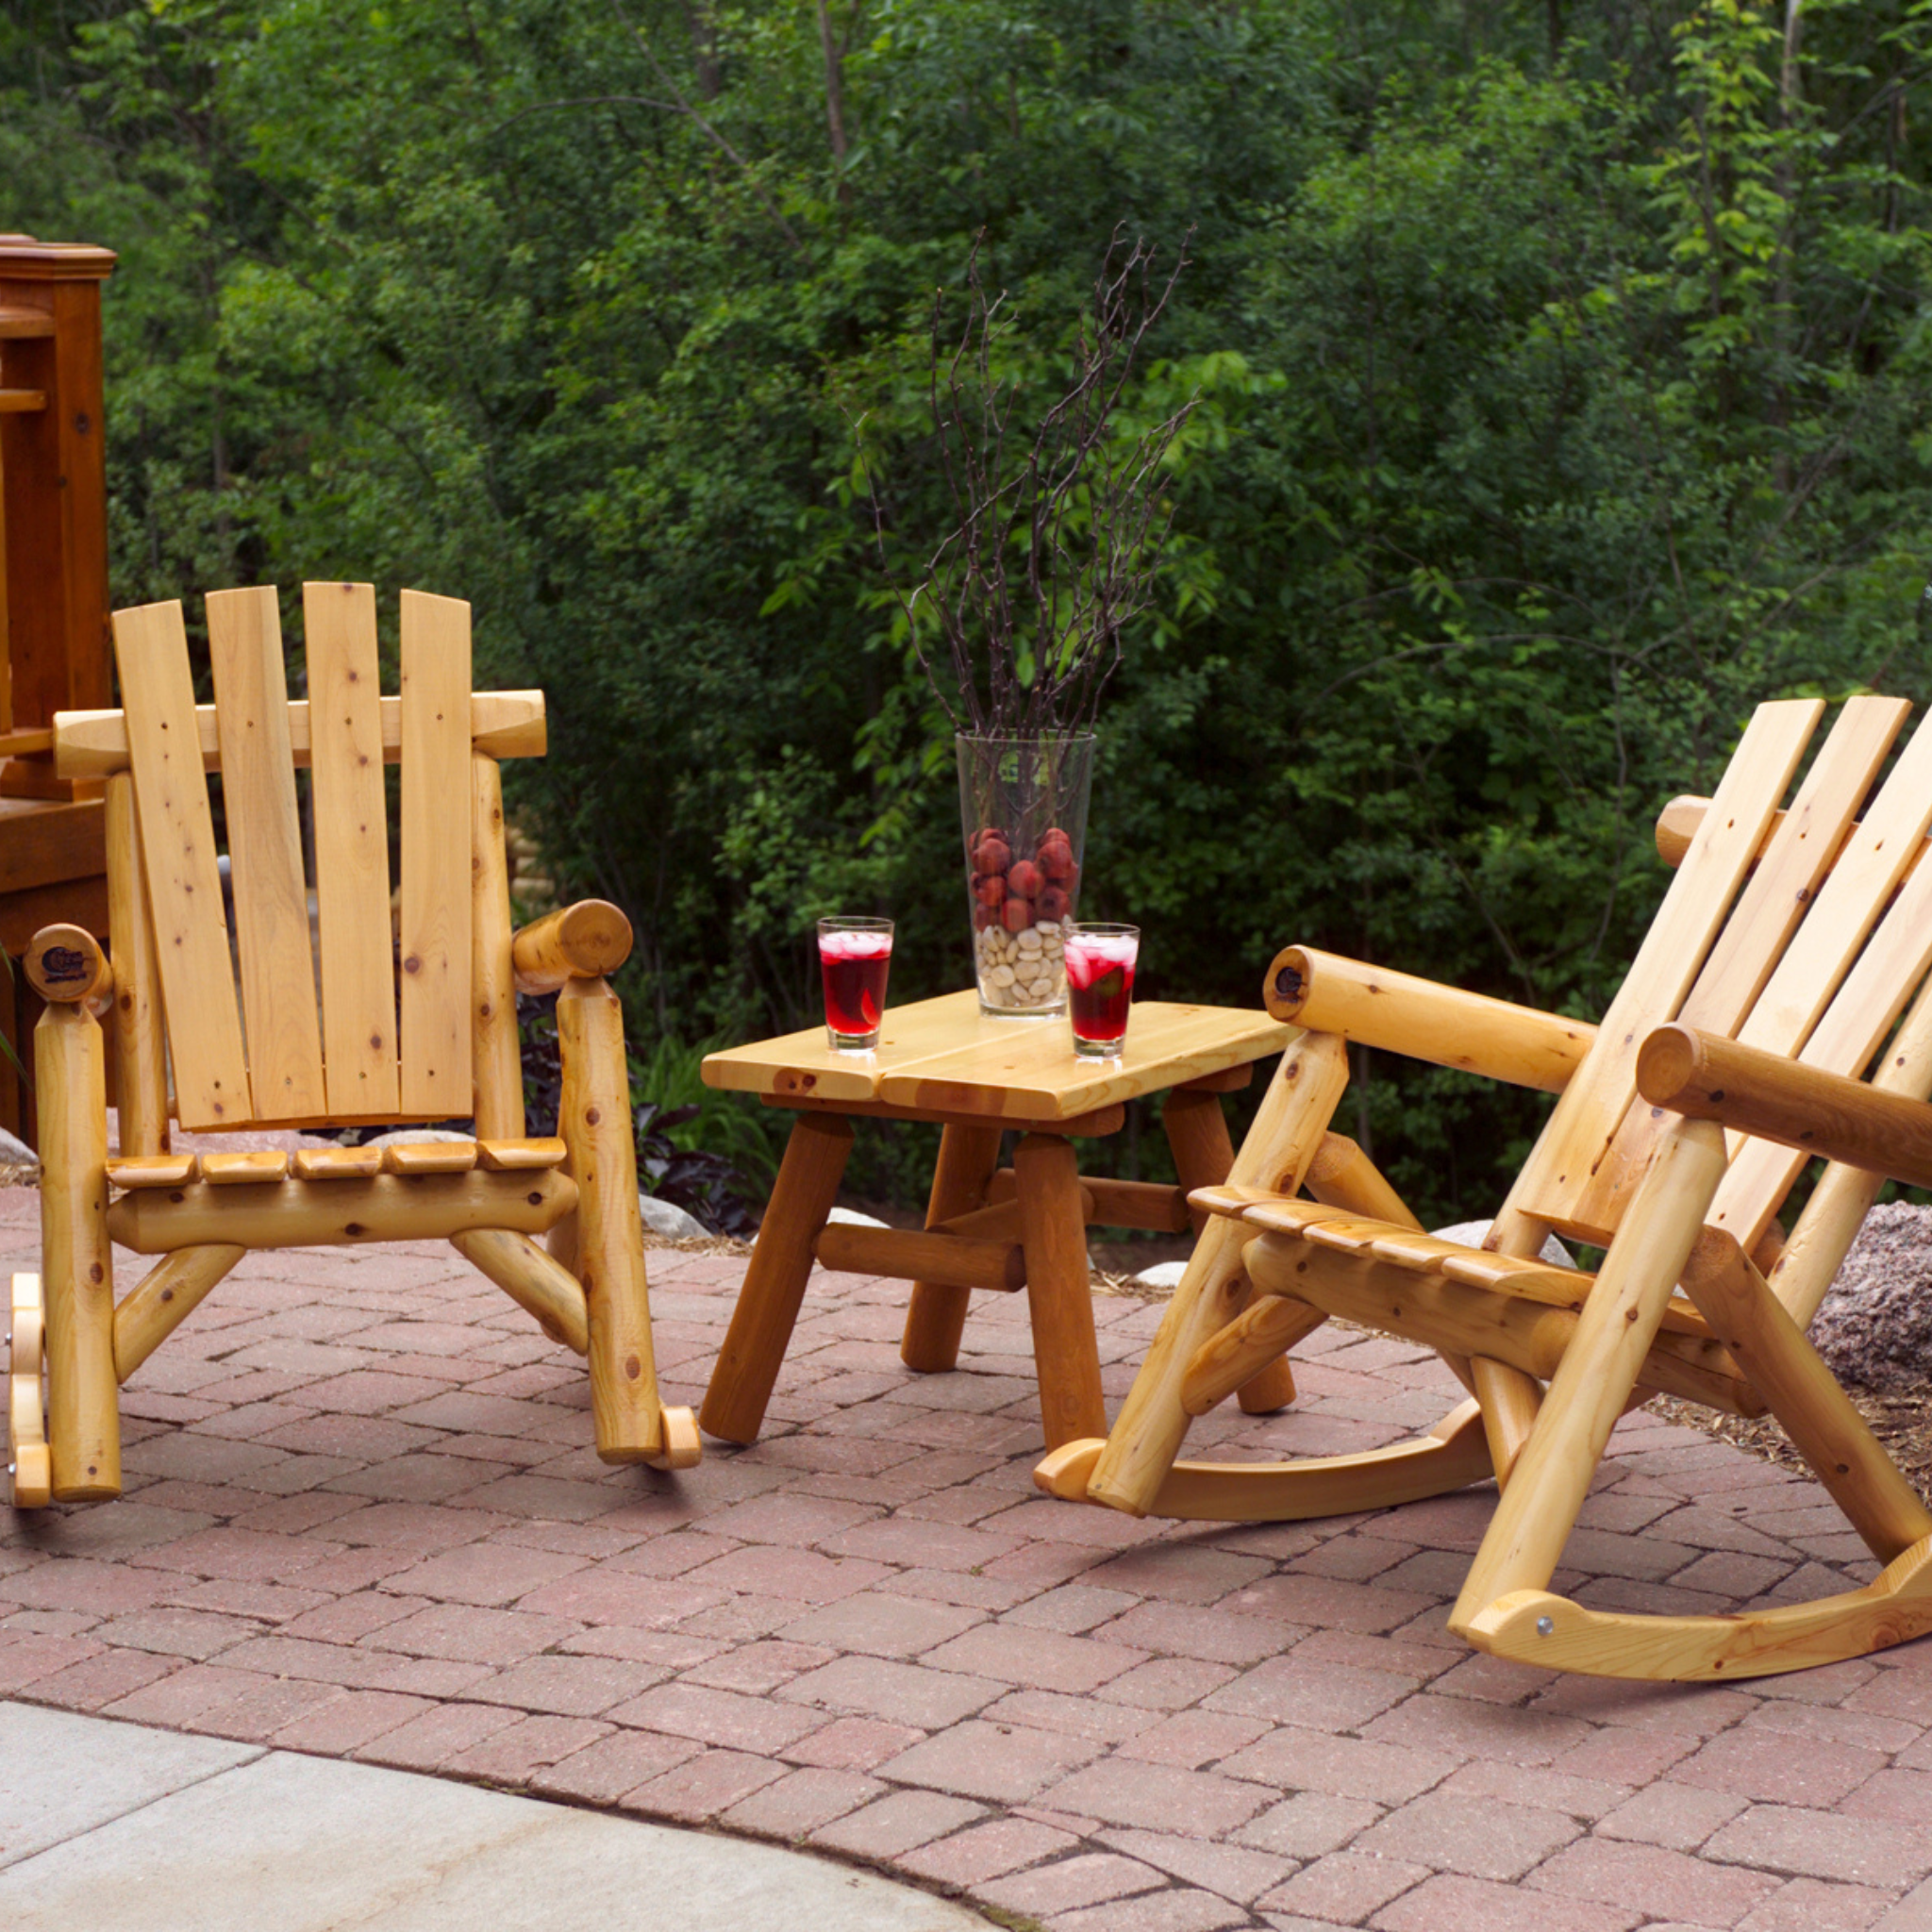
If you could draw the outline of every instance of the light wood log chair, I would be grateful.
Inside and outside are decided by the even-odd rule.
[[[544,749],[541,692],[473,693],[468,604],[406,591],[401,595],[401,695],[380,696],[375,593],[368,584],[305,586],[308,701],[289,702],[276,595],[272,588],[215,591],[206,600],[216,703],[196,707],[181,604],[121,610],[112,622],[125,710],[60,713],[54,728],[58,771],[106,780],[110,949],[74,925],[41,931],[26,966],[47,1007],[34,1036],[43,1164],[42,1274],[14,1277],[8,1419],[13,1505],[109,1498],[122,1489],[117,1390],[249,1249],[446,1239],[558,1341],[588,1357],[596,1451],[607,1462],[685,1468],[699,1458],[692,1412],[660,1404],[654,1364],[621,1010],[608,977],[628,956],[631,930],[616,907],[585,901],[511,934],[498,760]],[[169,1119],[196,1133],[474,1119],[472,1140],[267,1153],[170,1153]],[[555,991],[564,1075],[558,1137],[525,1135],[515,991]],[[385,762],[400,763],[400,930],[392,936]],[[205,771],[221,773],[235,912],[229,934]],[[163,1258],[116,1307],[110,1243]],[[297,771],[310,773],[315,928],[297,801]],[[111,1042],[120,1150],[108,1154],[105,1075]]]
[[[1646,1679],[1745,1678],[1855,1657],[1932,1629],[1932,1517],[1803,1335],[1880,1184],[1879,1169],[1932,1185],[1932,724],[1918,730],[1874,791],[1909,713],[1906,703],[1862,695],[1846,702],[1783,810],[1824,708],[1789,700],[1757,709],[1712,800],[1674,800],[1658,824],[1658,846],[1678,872],[1621,991],[1596,1028],[1297,947],[1277,957],[1265,990],[1271,1010],[1305,1029],[1285,1055],[1227,1183],[1191,1197],[1214,1214],[1109,1437],[1063,1444],[1036,1472],[1041,1488],[1138,1514],[1209,1520],[1291,1520],[1389,1507],[1496,1476],[1500,1500],[1448,1622],[1477,1649],[1536,1666]],[[1619,1415],[1659,1391],[1737,1415],[1774,1414],[1883,1567],[1868,1587],[1806,1603],[1719,1617],[1616,1614],[1552,1593],[1550,1582]],[[1429,1237],[1358,1148],[1329,1130],[1354,1041],[1557,1093],[1556,1107],[1480,1251]],[[1190,1424],[1333,1315],[1434,1347],[1470,1395],[1424,1437],[1370,1453],[1274,1463],[1177,1460]],[[1776,1215],[1812,1152],[1830,1159],[1786,1241]],[[1551,1232],[1607,1250],[1593,1274],[1541,1260]]]

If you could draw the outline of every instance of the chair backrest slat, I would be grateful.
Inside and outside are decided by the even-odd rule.
[[[1852,902],[1866,903],[1857,893],[1840,890],[1846,835],[1911,707],[1907,701],[1857,696],[1842,708],[1789,811],[1785,813],[1676,1018],[1708,1031],[1732,1036],[1777,995],[1778,1009],[1790,1008],[1793,1037],[1772,1047],[1775,1052],[1794,1049],[1821,1008],[1829,986],[1809,1003],[1798,992],[1806,978],[1787,969],[1795,957],[1814,983],[1827,975],[1834,986],[1879,908],[1872,904],[1861,920]],[[1670,1118],[1659,1109],[1633,1104],[1574,1210],[1578,1222],[1615,1228]],[[1843,926],[1837,947],[1805,944],[1826,913],[1807,914],[1819,902],[1820,886],[1833,905],[1833,926]],[[1785,952],[1796,931],[1800,944]]]
[[[402,732],[401,1108],[407,1114],[468,1115],[473,1106],[471,1016],[471,644],[469,606],[464,602],[407,591],[402,593],[401,658]]]
[[[253,1115],[207,788],[199,749],[193,691],[181,605],[170,601],[116,612],[112,620],[169,1035],[178,1117],[186,1128],[215,1129],[243,1125]]]
[[[328,1112],[338,1116],[382,1115],[399,1109],[396,1004],[375,599],[372,584],[313,583],[304,586],[312,789]]]
[[[1804,923],[1737,1035],[1741,1042],[1789,1056],[1805,1043],[1923,843],[1932,821],[1932,730],[1921,729],[1901,754],[1882,790],[1838,857]]]
[[[1788,700],[1762,705],[1755,711],[1639,954],[1598,1029],[1591,1050],[1566,1089],[1508,1196],[1505,1210],[1598,1235],[1610,1231],[1581,1218],[1581,1208],[1635,1094],[1635,1056],[1648,1028],[1674,1016],[1701,970],[1824,708],[1821,700]]]
[[[1848,1075],[1863,1073],[1932,964],[1932,863],[1921,863],[1914,869],[1796,1058],[1803,1064]],[[1745,1139],[1729,1166],[1707,1220],[1751,1246],[1769,1223],[1809,1157],[1771,1141]]]
[[[248,1067],[254,1116],[259,1122],[310,1118],[327,1111],[314,991],[314,961],[289,724],[285,668],[276,595],[272,586],[210,592],[207,599]]]

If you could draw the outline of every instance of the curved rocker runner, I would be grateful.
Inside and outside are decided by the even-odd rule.
[[[1757,1676],[1858,1656],[1932,1631],[1932,1518],[1804,1335],[1885,1176],[1932,1186],[1932,865],[1920,864],[1932,823],[1932,727],[1918,730],[1871,792],[1909,715],[1904,701],[1858,696],[1846,703],[1788,805],[1783,804],[1825,707],[1809,699],[1760,706],[1712,799],[1674,800],[1658,821],[1658,847],[1678,874],[1615,1001],[1597,1028],[1299,947],[1276,958],[1264,991],[1270,1012],[1305,1029],[1285,1057],[1226,1183],[1190,1197],[1213,1215],[1111,1434],[1061,1444],[1035,1472],[1048,1492],[1141,1514],[1213,1520],[1289,1520],[1392,1506],[1495,1475],[1500,1501],[1448,1622],[1479,1650],[1542,1667],[1642,1679]],[[1774,1414],[1883,1568],[1868,1586],[1800,1605],[1714,1618],[1597,1612],[1547,1590],[1620,1414],[1659,1391],[1743,1416]],[[1351,1041],[1559,1095],[1551,1117],[1480,1250],[1427,1236],[1364,1153],[1328,1126],[1345,1087]],[[1365,1455],[1264,1464],[1179,1461],[1189,1424],[1333,1315],[1434,1347],[1472,1397],[1423,1438]],[[1775,1217],[1810,1157],[1829,1162],[1787,1241]],[[1594,1274],[1542,1260],[1552,1232],[1607,1251]]]
[[[661,1406],[654,1366],[621,1010],[608,977],[629,956],[631,929],[617,907],[587,901],[511,933],[498,760],[543,751],[541,692],[473,693],[468,604],[403,591],[400,697],[380,696],[374,588],[333,582],[304,587],[309,700],[290,703],[274,589],[216,591],[206,600],[216,703],[196,707],[180,603],[119,611],[112,622],[125,710],[58,713],[53,733],[58,772],[106,782],[109,949],[76,926],[38,933],[25,970],[47,1005],[34,1035],[42,1168],[42,1274],[14,1276],[8,1447],[14,1507],[113,1497],[122,1490],[117,1390],[250,1249],[444,1238],[589,1365],[596,1447],[604,1460],[685,1468],[700,1456],[691,1411]],[[474,1139],[431,1144],[192,1155],[167,1152],[169,1119],[200,1133],[474,1119]],[[558,1137],[525,1136],[515,991],[556,992],[564,1078]],[[401,927],[392,941],[384,762],[401,762]],[[205,771],[221,772],[233,878],[234,933],[225,914]],[[319,948],[312,936],[295,782],[311,773]],[[115,1306],[111,1243],[163,1258]],[[114,1058],[121,1152],[107,1154],[106,1061]],[[42,1279],[46,1390],[41,1396]]]

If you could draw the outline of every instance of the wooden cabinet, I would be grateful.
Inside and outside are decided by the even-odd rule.
[[[62,781],[55,775],[50,755],[55,712],[111,705],[101,316],[101,286],[116,263],[111,251],[84,244],[43,243],[23,235],[0,235],[0,944],[17,963],[39,926],[63,920],[103,936],[108,932],[103,810],[98,781]],[[18,1043],[28,1039],[39,1005],[16,969],[11,987],[0,984],[0,1031]],[[0,1124],[34,1138],[33,1098],[0,1055]]]

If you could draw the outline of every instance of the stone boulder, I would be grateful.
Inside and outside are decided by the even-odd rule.
[[[1932,1209],[1894,1202],[1872,1208],[1810,1325],[1807,1337],[1840,1379],[1873,1390],[1924,1387],[1932,1378]]]

